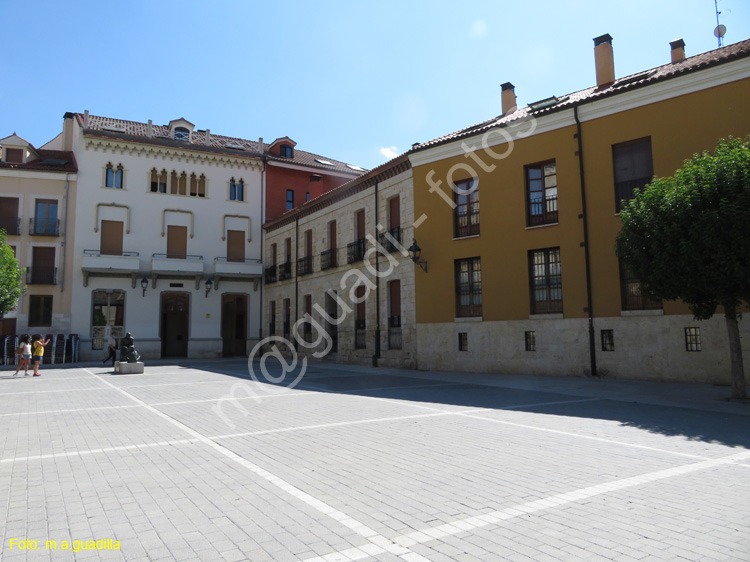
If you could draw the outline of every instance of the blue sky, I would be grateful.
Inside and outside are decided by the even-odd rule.
[[[622,76],[669,62],[669,41],[683,37],[688,57],[717,47],[714,0],[629,0],[625,2],[579,0],[510,2],[498,0],[454,1],[296,1],[279,2],[166,0],[0,2],[0,33],[5,49],[0,61],[0,138],[15,132],[38,147],[61,131],[63,113],[73,111],[159,124],[182,117],[217,134],[270,141],[283,135],[293,138],[300,149],[370,168],[388,160],[386,154],[403,152],[416,142],[422,142],[500,114],[500,83],[514,83],[520,105],[588,87],[594,82],[593,38],[606,32],[613,36],[616,76]],[[727,28],[725,45],[750,38],[750,1],[719,0],[720,20]]]

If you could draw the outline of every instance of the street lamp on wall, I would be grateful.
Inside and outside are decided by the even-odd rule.
[[[145,277],[144,277],[141,282],[141,286],[143,291],[142,296],[145,296],[146,290],[148,286],[148,279]]]
[[[412,261],[419,266],[427,273],[427,261],[420,261],[421,253],[421,249],[418,245],[416,239],[413,239],[413,243],[408,249],[409,254]]]
[[[207,298],[213,286],[213,282],[210,278],[206,280],[205,285],[206,292],[205,293],[205,297]]]

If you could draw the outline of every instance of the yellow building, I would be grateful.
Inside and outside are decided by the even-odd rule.
[[[686,59],[682,40],[671,42],[671,63],[626,77],[616,78],[611,36],[605,35],[594,39],[597,84],[582,91],[517,107],[513,84],[503,84],[503,114],[480,124],[417,146],[408,154],[413,165],[415,234],[430,271],[416,271],[417,362],[419,368],[568,375],[594,374],[617,377],[718,382],[729,382],[728,338],[721,314],[708,321],[696,322],[683,302],[651,302],[639,295],[638,282],[620,268],[613,246],[619,227],[619,200],[631,198],[633,189],[644,185],[654,176],[671,176],[692,153],[715,148],[720,138],[750,134],[750,39]]]

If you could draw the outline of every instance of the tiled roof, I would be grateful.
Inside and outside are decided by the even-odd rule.
[[[625,92],[721,64],[750,56],[750,39],[716,49],[691,57],[679,62],[664,65],[617,79],[610,85],[599,88],[595,86],[566,95],[558,97],[559,102],[547,108],[534,110],[527,106],[505,116],[498,116],[441,137],[413,146],[409,153],[415,152],[476,134],[485,132],[490,129],[532,116],[538,117],[585,103]]]
[[[0,168],[5,169],[12,169],[36,171],[63,172],[73,173],[77,172],[77,164],[73,152],[41,149],[35,149],[40,158],[24,163],[18,163],[0,162]]]
[[[121,139],[173,147],[188,147],[197,150],[254,157],[264,156],[269,160],[285,162],[326,171],[333,171],[350,175],[354,177],[364,172],[352,168],[343,162],[294,148],[294,158],[283,158],[267,153],[268,143],[264,143],[264,154],[260,153],[258,141],[220,135],[211,132],[210,136],[205,130],[193,130],[189,141],[174,140],[170,133],[169,125],[152,125],[152,136],[148,137],[148,124],[144,123],[91,115],[88,115],[88,126],[84,128],[87,135]],[[84,127],[84,114],[74,113],[81,127]],[[317,163],[316,159],[330,162],[333,166]]]

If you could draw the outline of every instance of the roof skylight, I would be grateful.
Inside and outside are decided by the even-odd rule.
[[[335,165],[331,162],[326,160],[316,158],[315,161],[323,165],[329,166],[333,166]]]

